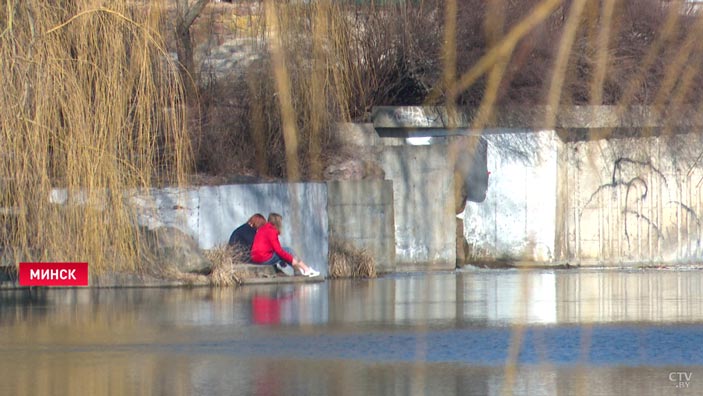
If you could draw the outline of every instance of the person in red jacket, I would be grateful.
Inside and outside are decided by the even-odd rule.
[[[290,249],[283,248],[280,244],[279,237],[282,226],[282,215],[275,213],[270,213],[268,217],[268,222],[259,228],[256,233],[251,251],[251,259],[253,263],[262,264],[274,265],[288,276],[293,275],[293,271],[291,271],[289,265],[298,270],[302,275],[312,277],[319,276],[320,273],[306,265],[303,261],[293,255]]]

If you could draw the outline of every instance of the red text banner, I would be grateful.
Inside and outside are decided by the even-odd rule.
[[[84,262],[21,262],[19,269],[19,284],[22,286],[88,286],[88,263]]]

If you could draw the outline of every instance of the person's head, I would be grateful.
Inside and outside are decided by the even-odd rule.
[[[282,230],[282,217],[280,214],[276,213],[270,213],[268,217],[268,222],[272,224],[277,229],[280,234]]]
[[[251,216],[247,222],[250,226],[256,229],[260,228],[260,227],[266,223],[266,220],[261,213],[257,213],[252,216]]]

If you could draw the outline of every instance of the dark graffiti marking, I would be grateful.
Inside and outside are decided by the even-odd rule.
[[[612,188],[616,188],[620,186],[626,187],[626,205],[625,209],[627,209],[628,202],[629,198],[629,194],[631,189],[635,184],[637,182],[641,183],[644,190],[639,199],[641,200],[646,198],[648,193],[648,186],[646,182],[643,178],[637,176],[626,182],[619,180],[613,180],[613,182],[604,184],[599,186],[591,195],[585,204],[581,207],[581,215],[583,210],[587,207],[600,192],[606,189]]]
[[[626,210],[623,212],[636,216],[636,218],[644,220],[646,223],[654,229],[656,233],[659,238],[664,239],[665,237],[659,227],[646,216],[636,211],[632,210]],[[625,223],[625,231],[627,237],[627,226]],[[628,239],[628,249],[629,247],[629,237]]]
[[[633,189],[637,192],[641,187],[642,191],[637,197],[635,202],[645,200],[649,193],[649,187],[645,179],[641,176],[635,176],[627,180],[623,179],[623,169],[625,165],[634,165],[638,167],[643,167],[660,177],[664,184],[668,189],[668,181],[664,174],[648,160],[644,161],[635,160],[630,158],[622,157],[616,159],[613,163],[610,182],[601,185],[591,194],[589,198],[581,208],[579,215],[583,215],[583,210],[588,207],[597,196],[605,190],[610,190],[625,187],[625,199],[624,206],[621,212],[623,214],[624,232],[628,250],[631,250],[630,233],[628,229],[628,216],[635,216],[636,219],[643,221],[654,230],[658,238],[665,239],[665,235],[662,231],[661,227],[652,220],[637,210],[630,209],[630,196]],[[684,205],[679,202],[676,202],[692,215],[700,229],[700,222],[697,215],[691,208]]]
[[[650,160],[642,161],[624,157],[620,157],[613,162],[610,181],[597,187],[579,211],[579,216],[583,215],[583,211],[595,200],[598,195],[607,190],[612,191],[619,188],[624,188],[625,192],[624,206],[621,211],[623,215],[624,234],[628,251],[632,249],[630,238],[630,231],[628,227],[628,216],[633,216],[638,220],[646,223],[659,239],[663,240],[667,238],[665,231],[661,226],[638,210],[631,207],[649,196],[650,189],[646,179],[642,174],[648,171],[660,177],[667,189],[669,185],[666,177]],[[667,202],[667,205],[675,205],[681,208],[682,212],[695,222],[696,231],[696,251],[700,251],[701,245],[700,233],[702,221],[694,209],[683,202],[673,200]],[[624,177],[625,168],[628,164],[637,168],[641,168],[639,174],[628,179]]]
[[[668,188],[668,182],[664,174],[651,163],[651,160],[643,161],[634,160],[629,158],[624,157],[620,157],[614,161],[613,169],[612,174],[612,183],[616,183],[616,172],[622,173],[622,165],[627,163],[637,165],[648,167],[652,171],[660,176]]]
[[[692,208],[679,201],[670,201],[667,203],[672,204],[679,205],[685,212],[692,216],[696,223],[698,229],[699,231],[701,227],[701,223],[697,214]],[[701,232],[697,233],[698,237],[696,240],[696,247],[698,248],[701,246],[700,233]]]

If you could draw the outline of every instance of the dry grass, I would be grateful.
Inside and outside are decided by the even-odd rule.
[[[93,273],[105,270],[137,270],[139,265],[140,236],[134,224],[134,213],[123,193],[160,184],[180,185],[189,170],[191,159],[185,121],[182,85],[158,32],[160,16],[157,8],[146,2],[136,13],[123,1],[95,0],[55,1],[28,0],[21,2],[8,2],[0,8],[0,149],[0,208],[12,210],[11,225],[0,237],[0,246],[12,249],[16,260],[89,261]],[[51,201],[52,191],[61,202]]]
[[[367,250],[354,247],[351,243],[345,241],[331,240],[329,247],[329,278],[376,278],[375,259]]]
[[[213,262],[212,272],[208,276],[211,285],[216,286],[232,286],[240,284],[242,280],[247,274],[238,271],[234,265],[248,262],[247,253],[226,244],[217,246],[212,249],[205,251],[205,256]]]

